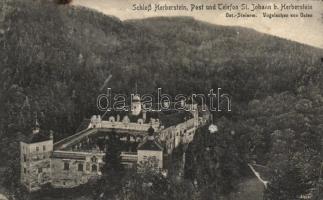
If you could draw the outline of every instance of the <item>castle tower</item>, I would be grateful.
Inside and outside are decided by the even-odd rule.
[[[35,126],[34,126],[32,131],[34,135],[35,134],[38,134],[40,130],[40,126],[38,121],[37,114],[36,115]]]
[[[50,137],[50,135],[42,133],[37,119],[36,120],[35,126],[32,131],[33,134],[29,140],[24,142],[20,142],[20,150],[21,182],[27,189],[29,191],[35,191],[41,188],[41,186],[47,183],[51,183],[51,156],[53,149],[53,137]]]
[[[138,116],[141,112],[141,100],[139,96],[139,95],[136,94],[132,99],[131,106],[132,115]]]

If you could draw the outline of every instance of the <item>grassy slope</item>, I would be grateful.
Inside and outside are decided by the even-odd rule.
[[[237,106],[242,108],[253,99],[263,99],[271,95],[285,91],[295,93],[302,84],[303,75],[310,67],[320,70],[323,50],[264,34],[246,28],[217,26],[184,17],[168,18],[155,18],[122,22],[115,18],[87,9],[68,6],[57,6],[50,3],[27,0],[15,0],[8,4],[12,11],[8,14],[3,26],[5,40],[0,40],[1,48],[0,57],[3,61],[0,66],[0,102],[2,106],[0,110],[0,135],[9,133],[15,137],[20,132],[25,135],[29,135],[28,129],[33,118],[33,112],[38,111],[43,128],[55,130],[57,138],[72,134],[83,118],[97,112],[95,105],[96,96],[103,91],[98,90],[109,74],[114,74],[108,86],[122,93],[133,91],[135,81],[137,81],[141,92],[155,91],[156,87],[162,87],[170,94],[197,92],[204,92],[207,88],[223,87],[233,95]],[[30,100],[31,109],[21,111],[26,95]],[[19,120],[19,130],[12,130],[8,124],[15,124]],[[6,149],[0,149],[2,154],[9,151]],[[319,88],[322,94],[322,83]]]

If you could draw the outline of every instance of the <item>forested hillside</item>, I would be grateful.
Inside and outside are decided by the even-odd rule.
[[[158,18],[124,21],[88,9],[66,5],[56,5],[52,1],[6,0],[1,10],[0,31],[0,165],[7,169],[7,175],[11,178],[7,186],[14,187],[13,181],[18,177],[10,177],[17,168],[18,142],[31,135],[31,129],[37,112],[42,129],[46,131],[54,131],[56,139],[73,134],[83,118],[87,118],[94,114],[99,114],[95,104],[97,96],[106,91],[100,89],[110,74],[113,76],[108,85],[116,93],[128,93],[134,91],[135,81],[138,85],[139,93],[156,92],[160,86],[165,93],[176,94],[206,93],[211,89],[221,87],[232,96],[232,113],[216,113],[214,123],[220,124],[220,133],[235,133],[222,147],[227,148],[234,145],[228,155],[241,158],[237,163],[257,162],[269,166],[275,173],[288,174],[291,165],[296,169],[290,173],[298,173],[302,182],[310,182],[312,188],[316,186],[322,154],[321,155],[323,120],[323,66],[322,62],[323,50],[239,27],[228,27],[209,24],[186,17]],[[274,195],[279,180],[273,177],[273,185],[267,196]],[[192,148],[192,154],[199,155],[203,149]],[[198,166],[193,169],[197,174],[203,173]],[[294,199],[288,192],[282,199]],[[206,145],[198,143],[198,139],[191,145]],[[242,175],[233,170],[234,177]],[[235,160],[229,167],[236,166]],[[229,191],[219,191],[225,193]]]

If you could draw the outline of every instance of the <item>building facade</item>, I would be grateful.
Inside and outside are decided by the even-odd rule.
[[[31,140],[20,143],[21,161],[21,182],[30,191],[40,190],[42,185],[49,184],[57,188],[69,188],[78,186],[86,183],[91,179],[98,179],[102,174],[101,170],[104,164],[109,161],[104,159],[106,152],[110,150],[107,141],[111,138],[112,132],[122,143],[122,150],[120,154],[121,162],[126,168],[147,166],[157,170],[164,170],[164,157],[171,153],[180,144],[187,144],[192,141],[196,130],[204,120],[199,115],[199,110],[179,111],[174,110],[166,111],[147,111],[143,110],[139,97],[135,97],[136,102],[133,102],[134,111],[130,112],[109,112],[107,116],[93,115],[90,120],[85,120],[75,134],[54,143],[52,135],[43,133],[39,130],[38,123],[33,133]]]

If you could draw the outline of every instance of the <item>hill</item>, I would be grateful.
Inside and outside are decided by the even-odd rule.
[[[282,137],[281,132],[292,129],[296,141],[306,140],[304,144],[309,144],[307,131],[317,136],[323,117],[320,113],[323,107],[322,62],[323,50],[261,33],[245,28],[220,26],[206,23],[187,17],[153,18],[138,20],[121,21],[116,18],[85,8],[54,4],[52,1],[6,0],[2,9],[3,16],[0,21],[0,87],[0,149],[1,161],[12,160],[18,157],[17,142],[23,140],[31,134],[31,128],[37,112],[43,130],[54,130],[56,139],[71,135],[79,125],[82,119],[98,112],[96,106],[96,97],[105,91],[100,89],[108,76],[113,74],[108,86],[115,92],[127,94],[134,91],[134,84],[138,83],[139,93],[156,92],[156,88],[161,87],[165,93],[176,94],[207,93],[209,89],[221,87],[233,97],[233,111],[229,113],[217,113],[217,123],[226,125],[237,132],[237,147],[245,159],[253,159],[265,163],[269,162],[273,143]],[[1,165],[10,166],[10,163],[1,162]]]

